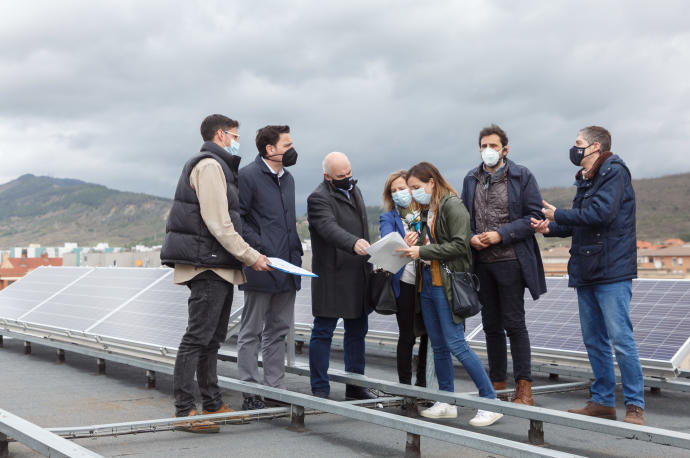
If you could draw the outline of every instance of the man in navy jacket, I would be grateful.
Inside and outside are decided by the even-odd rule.
[[[570,412],[616,420],[614,388],[616,383],[611,346],[613,346],[620,371],[626,408],[625,422],[641,425],[644,423],[644,381],[630,318],[629,309],[632,292],[632,279],[637,276],[635,212],[636,207],[630,172],[621,158],[611,152],[611,134],[603,127],[589,126],[579,132],[574,146],[570,150],[570,158],[574,165],[582,167],[576,175],[576,193],[571,210],[558,209],[544,200],[542,210],[546,220],[533,219],[532,225],[537,231],[549,236],[572,237],[571,256],[568,265],[569,285],[577,290],[581,330],[595,379],[591,387],[592,398],[583,409],[571,409]]]
[[[250,245],[270,257],[278,257],[301,267],[302,246],[296,230],[295,185],[293,176],[284,168],[296,164],[297,154],[293,147],[289,126],[267,126],[257,131],[256,143],[259,153],[253,162],[239,171],[240,214],[243,225],[243,236]],[[244,306],[238,340],[238,367],[241,380],[259,383],[258,352],[262,351],[264,385],[282,388],[284,382],[285,338],[294,320],[294,307],[296,292],[300,287],[300,277],[273,270],[268,272],[255,272],[245,268],[247,283],[240,288],[244,291]],[[244,410],[264,408],[265,404],[261,397],[245,394],[243,406]]]
[[[516,386],[512,402],[529,405],[534,405],[531,389],[531,351],[529,337],[525,321],[524,294],[526,286],[535,300],[547,290],[539,248],[530,225],[530,217],[540,217],[541,195],[536,180],[527,168],[506,158],[509,149],[507,134],[498,126],[493,124],[482,129],[479,135],[479,145],[483,163],[469,171],[463,182],[462,199],[469,211],[472,237],[470,241],[474,254],[474,270],[480,280],[480,300],[482,304],[482,321],[486,340],[490,378],[496,390],[506,389],[507,367],[507,354],[506,335],[510,339],[514,378]]]

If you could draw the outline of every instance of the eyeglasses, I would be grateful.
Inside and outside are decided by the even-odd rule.
[[[227,135],[231,135],[235,136],[238,141],[241,135],[234,132],[225,130],[222,131]]]

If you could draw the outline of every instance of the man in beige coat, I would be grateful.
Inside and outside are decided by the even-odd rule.
[[[165,240],[161,253],[162,264],[175,268],[174,283],[187,285],[190,290],[188,305],[188,325],[178,349],[174,373],[174,389],[176,416],[192,416],[198,413],[193,393],[195,373],[202,400],[202,414],[232,412],[223,402],[217,378],[217,353],[226,336],[233,294],[233,285],[242,285],[246,280],[241,267],[249,266],[258,271],[269,270],[266,257],[249,246],[242,237],[241,219],[239,215],[238,185],[239,147],[238,122],[222,115],[214,114],[205,118],[201,125],[201,134],[204,142],[199,153],[185,164],[177,186],[173,205],[168,217]],[[202,433],[217,432],[219,428],[210,421],[180,422],[176,428],[187,431]]]

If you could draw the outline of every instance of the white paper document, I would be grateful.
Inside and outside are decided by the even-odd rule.
[[[268,265],[277,270],[291,274],[299,276],[317,277],[319,276],[309,271],[288,262],[282,259],[273,257],[268,257]]]
[[[400,248],[407,248],[408,246],[398,232],[392,232],[387,235],[376,242],[366,249],[367,252],[370,256],[369,262],[391,273],[396,273],[404,266],[411,261],[408,257],[400,257],[401,253],[394,251]]]

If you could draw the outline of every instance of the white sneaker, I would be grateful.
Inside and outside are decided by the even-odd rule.
[[[478,410],[476,416],[469,421],[469,425],[476,426],[487,426],[491,425],[500,419],[504,414],[482,410]]]
[[[439,402],[435,402],[432,406],[424,410],[420,411],[420,415],[427,418],[457,418],[457,406],[445,403]]]

